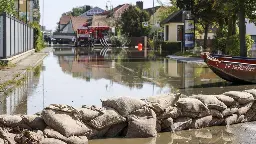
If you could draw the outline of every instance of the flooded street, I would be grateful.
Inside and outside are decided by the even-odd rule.
[[[83,105],[92,105],[101,106],[100,99],[109,98],[115,96],[127,96],[139,98],[144,98],[164,93],[179,92],[186,95],[199,94],[199,93],[208,94],[219,94],[229,90],[242,90],[254,88],[256,85],[248,85],[238,86],[224,81],[217,76],[208,68],[204,65],[187,64],[167,59],[156,61],[132,61],[119,63],[110,60],[106,61],[94,61],[94,57],[90,57],[85,55],[75,55],[72,49],[57,49],[45,58],[42,65],[27,73],[27,79],[18,87],[11,92],[6,96],[0,99],[2,104],[0,108],[2,114],[34,114],[40,111],[45,107],[51,104],[67,104],[76,107],[80,107]],[[246,143],[256,143],[254,123],[245,123],[247,124],[234,125],[229,128],[223,127],[215,127],[204,129],[178,132],[174,134],[170,133],[159,134],[157,138],[149,139],[118,139],[96,140],[90,141],[89,144],[155,144],[197,143],[237,143],[241,142]]]

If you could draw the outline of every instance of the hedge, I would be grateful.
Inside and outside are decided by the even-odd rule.
[[[162,52],[166,54],[166,55],[170,55],[175,53],[181,51],[181,42],[171,42],[166,41],[162,42]]]

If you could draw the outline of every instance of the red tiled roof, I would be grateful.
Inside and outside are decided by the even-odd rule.
[[[66,24],[70,21],[71,17],[72,16],[63,15],[60,19],[60,24]]]
[[[73,30],[76,31],[77,31],[77,29],[81,27],[88,22],[88,19],[83,17],[71,17],[72,24],[73,26]]]
[[[104,12],[98,15],[109,15],[113,10],[115,12],[120,8],[126,4],[121,4],[123,5],[119,5],[112,10],[109,10]]]

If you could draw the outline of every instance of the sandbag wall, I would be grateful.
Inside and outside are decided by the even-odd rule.
[[[44,109],[39,115],[0,115],[0,143],[8,142],[9,143],[26,143],[69,144],[84,144],[88,143],[88,139],[111,138],[117,137],[138,138],[156,137],[158,132],[172,132],[189,129],[197,129],[211,126],[228,125],[256,120],[256,104],[254,103],[256,96],[256,89],[241,92],[235,91],[230,91],[220,95],[201,95],[183,96],[179,94],[172,94],[150,97],[146,99],[137,99],[129,97],[122,97],[102,100],[102,108],[84,106],[77,109],[67,105],[63,105],[53,104]]]

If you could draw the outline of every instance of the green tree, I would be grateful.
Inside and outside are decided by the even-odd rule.
[[[87,11],[91,9],[91,6],[84,6],[82,7],[73,8],[72,10],[71,13],[72,16],[79,16]]]
[[[14,4],[14,0],[0,0],[0,13],[1,13],[5,12],[9,14],[13,14],[14,15],[16,13]]]
[[[144,10],[142,10],[138,8],[135,6],[130,6],[122,15],[120,20],[121,24],[121,29],[123,34],[125,34],[129,36],[136,37],[144,36],[148,36],[149,33],[151,28],[149,27],[151,26],[145,27],[142,26],[142,22],[148,22],[150,18],[149,13]]]

